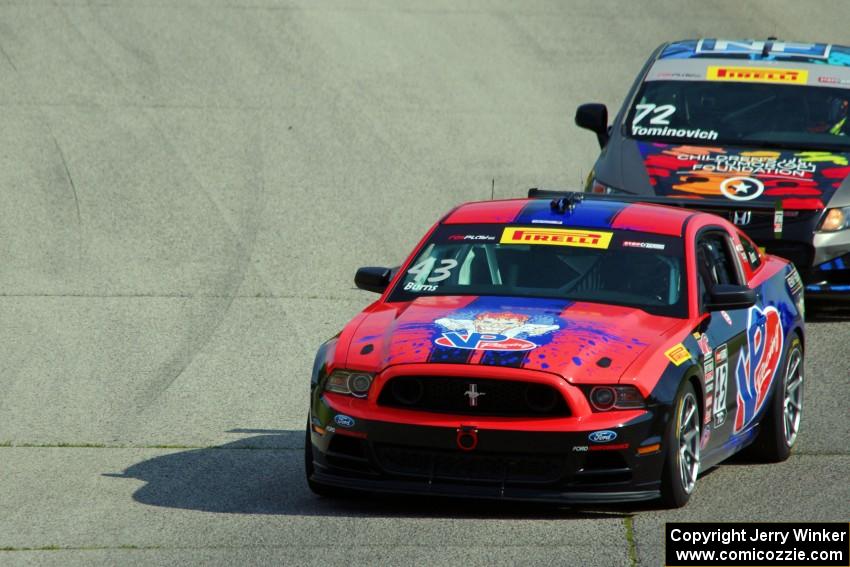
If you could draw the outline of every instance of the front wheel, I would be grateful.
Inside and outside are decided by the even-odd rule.
[[[762,423],[758,437],[753,446],[753,455],[764,462],[781,462],[788,458],[798,435],[802,411],[803,393],[803,373],[804,361],[802,345],[796,334],[792,339],[786,353],[786,365],[777,382],[770,405]]]
[[[667,507],[677,508],[685,505],[694,490],[700,467],[700,451],[701,421],[698,400],[693,386],[687,379],[680,388],[674,404],[674,412],[666,435],[666,458],[662,478],[661,499]]]

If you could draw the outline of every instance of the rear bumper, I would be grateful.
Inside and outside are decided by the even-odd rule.
[[[312,480],[320,484],[361,491],[488,499],[548,502],[567,504],[640,501],[658,498],[664,458],[662,448],[641,456],[636,450],[661,443],[663,422],[654,412],[645,411],[621,424],[614,415],[605,428],[582,429],[577,422],[566,430],[529,430],[500,428],[506,423],[457,417],[453,426],[377,421],[352,417],[333,408],[324,396],[313,403],[311,436],[314,471]],[[616,438],[604,443],[593,443],[588,435],[601,430],[616,432]],[[461,446],[460,435],[474,433],[475,447],[467,451]]]

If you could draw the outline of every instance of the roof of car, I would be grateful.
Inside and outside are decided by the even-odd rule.
[[[585,228],[630,230],[681,237],[687,219],[699,213],[681,208],[650,204],[624,202],[613,200],[582,200],[576,203],[572,209],[562,212],[552,207],[550,199],[511,199],[467,203],[457,207],[442,220],[442,224],[536,224],[542,227],[581,227]]]
[[[730,59],[757,61],[789,61],[846,66],[850,66],[850,47],[826,43],[801,43],[781,41],[773,38],[757,40],[753,39],[726,39],[705,38],[675,41],[664,46],[657,59],[692,59],[697,58]]]

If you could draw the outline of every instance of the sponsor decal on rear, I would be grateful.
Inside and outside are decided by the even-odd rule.
[[[752,422],[763,406],[779,365],[784,340],[781,320],[778,310],[771,306],[762,310],[757,307],[751,307],[748,313],[747,341],[741,350],[736,368],[736,380],[738,388],[737,409],[734,425],[734,432],[738,433],[744,429]]]
[[[682,343],[679,343],[664,352],[665,356],[674,364],[678,366],[691,359],[690,353]]]
[[[613,233],[608,231],[601,231],[566,229],[533,228],[525,227],[505,227],[500,240],[500,244],[530,244],[568,246],[604,249],[608,249]]]
[[[765,67],[719,66],[707,66],[707,80],[720,81],[752,82],[806,84],[808,77],[808,71],[801,69],[788,69]]]
[[[475,350],[508,351],[525,351],[533,349],[540,345],[523,337],[531,337],[543,335],[560,328],[557,324],[532,324],[528,315],[509,312],[481,312],[472,319],[441,318],[434,322],[446,330],[434,341],[437,345],[446,347]]]
[[[716,393],[715,393],[713,407],[707,414],[706,419],[706,423],[711,423],[713,418],[714,423],[714,428],[718,428],[725,422],[727,410],[726,411],[728,384],[728,346],[724,344],[715,349],[714,353]]]

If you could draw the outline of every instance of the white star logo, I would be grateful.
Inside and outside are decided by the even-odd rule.
[[[720,192],[729,199],[740,201],[745,201],[754,199],[760,196],[764,190],[764,184],[758,179],[747,177],[732,177],[724,180],[720,185]]]
[[[735,195],[742,193],[747,193],[750,187],[749,185],[744,182],[742,182],[735,185],[732,185],[732,187],[735,191]]]

